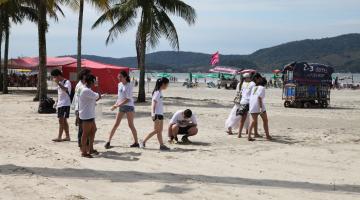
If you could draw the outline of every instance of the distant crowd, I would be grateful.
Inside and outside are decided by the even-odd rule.
[[[37,80],[38,82],[37,74],[29,75],[24,74],[20,74],[12,73],[9,77],[9,86],[12,87],[37,87]]]

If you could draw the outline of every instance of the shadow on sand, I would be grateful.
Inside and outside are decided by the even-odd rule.
[[[109,159],[125,161],[136,161],[141,160],[137,157],[141,156],[141,153],[131,152],[127,152],[121,153],[113,151],[109,151],[101,153],[98,157]]]
[[[214,176],[195,174],[190,175],[186,174],[179,174],[164,172],[151,172],[129,171],[110,171],[86,169],[64,168],[65,169],[38,167],[25,167],[10,164],[6,165],[0,165],[0,175],[30,175],[35,174],[39,176],[60,178],[77,179],[81,179],[108,180],[114,182],[130,183],[139,182],[144,182],[149,181],[154,182],[184,184],[189,184],[189,182],[198,182],[212,184],[216,184],[238,186],[253,186],[273,188],[282,188],[289,189],[306,190],[318,192],[328,192],[333,191],[348,192],[360,194],[360,185],[341,184],[337,185],[306,182],[284,180],[268,179],[257,179],[223,176]],[[164,187],[161,191],[176,191],[177,189]]]

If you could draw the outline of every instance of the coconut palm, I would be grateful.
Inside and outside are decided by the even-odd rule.
[[[109,8],[109,2],[112,0],[77,0],[80,2],[74,2],[78,5],[79,9],[78,31],[77,40],[77,73],[79,73],[81,69],[82,48],[82,39],[83,21],[84,7],[85,1],[86,1],[91,4],[95,7],[101,10],[105,10]]]
[[[39,58],[39,65],[38,70],[39,68],[38,78],[37,95],[33,100],[39,100],[39,99],[47,97],[47,70],[46,65],[47,59],[46,61],[47,56],[46,43],[46,34],[48,30],[48,22],[47,17],[53,18],[56,22],[58,19],[57,12],[64,16],[64,14],[61,9],[59,5],[63,3],[67,3],[71,0],[26,0],[26,4],[30,6],[35,9],[36,9],[37,13],[38,38]]]
[[[18,23],[22,23],[25,18],[29,19],[31,21],[35,21],[37,18],[36,11],[32,8],[28,6],[23,4],[26,0],[1,0],[0,3],[0,24],[2,32],[0,35],[4,34],[5,36],[4,57],[3,78],[3,86],[2,90],[4,94],[8,94],[8,62],[9,42],[10,30],[11,26],[11,22],[16,24]]]
[[[107,44],[115,39],[119,34],[123,33],[136,24],[135,20],[137,19],[138,14],[140,14],[139,22],[137,26],[136,41],[137,62],[140,71],[138,102],[145,102],[145,58],[147,46],[152,48],[156,47],[159,42],[160,37],[163,36],[170,42],[171,47],[177,50],[179,49],[179,41],[177,31],[169,16],[170,15],[175,15],[180,17],[186,21],[190,25],[195,24],[196,14],[195,9],[188,5],[181,0],[120,0],[119,3],[114,5],[107,11],[94,23],[93,28],[98,27],[99,25],[109,21],[113,23],[112,27],[109,30],[109,34],[106,40]]]
[[[2,45],[3,35],[3,31],[1,25],[0,26],[0,91],[4,90],[3,89],[3,81],[2,77],[3,79],[2,63]],[[1,22],[1,18],[0,20]]]

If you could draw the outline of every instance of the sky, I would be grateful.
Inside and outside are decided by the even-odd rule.
[[[189,26],[177,16],[172,17],[177,29],[180,41],[180,51],[211,53],[218,51],[223,54],[249,54],[259,49],[268,47],[296,40],[330,37],[350,33],[360,33],[360,0],[355,0],[183,0],[195,8],[197,13],[197,20],[195,25]],[[106,46],[105,41],[111,24],[105,24],[93,30],[90,27],[101,14],[89,5],[86,5],[84,16],[83,45],[83,54],[87,54],[118,58],[136,55],[135,46],[135,27],[120,36],[112,43]],[[65,18],[60,17],[58,22],[50,21],[50,27],[47,36],[47,48],[49,56],[71,55],[76,53],[77,29],[78,13],[64,6]],[[10,56],[13,58],[21,56],[38,56],[37,28],[34,24],[26,22],[20,25],[12,25],[10,41]],[[148,49],[149,52],[172,50],[167,41],[162,39],[156,49]]]

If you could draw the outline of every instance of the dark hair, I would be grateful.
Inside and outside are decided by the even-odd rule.
[[[53,69],[51,72],[51,76],[55,77],[60,76],[62,76],[63,75],[61,71],[62,70],[57,69]]]
[[[263,78],[262,77],[260,73],[256,73],[252,78],[252,81],[254,81],[259,78]]]
[[[125,81],[129,83],[130,81],[130,77],[126,71],[120,71],[119,75],[120,74],[127,80]]]
[[[152,94],[153,94],[157,91],[159,91],[162,86],[167,84],[169,83],[169,79],[165,77],[164,77],[157,79],[155,87]]]
[[[267,84],[267,79],[264,77],[263,77],[261,82],[258,84],[265,87]]]
[[[91,70],[85,68],[81,70],[78,75],[78,80],[82,80],[86,77],[84,76],[88,76],[91,72]]]
[[[90,74],[91,75],[87,75],[85,79],[85,83],[88,85],[94,84],[96,80],[96,77],[94,75]]]
[[[192,111],[190,109],[186,109],[184,112],[184,117],[187,118],[191,118],[192,116]]]

